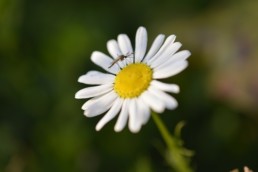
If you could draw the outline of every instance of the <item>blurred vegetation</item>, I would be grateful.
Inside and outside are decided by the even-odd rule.
[[[94,131],[95,126],[100,117],[90,119],[84,117],[80,108],[84,101],[74,100],[74,93],[85,86],[77,83],[78,77],[90,70],[96,68],[90,60],[91,51],[98,50],[107,53],[106,46],[106,41],[115,37],[120,33],[127,33],[133,41],[137,27],[142,25],[147,28],[149,35],[149,44],[158,33],[177,34],[177,40],[183,43],[183,49],[189,49],[192,53],[189,66],[186,71],[168,80],[181,86],[181,93],[175,96],[179,102],[179,107],[174,111],[166,111],[161,117],[171,131],[179,121],[183,120],[187,122],[182,134],[186,147],[196,151],[191,165],[197,172],[209,172],[227,171],[245,166],[249,166],[254,171],[258,170],[257,160],[258,156],[258,49],[258,22],[258,1],[252,0],[223,1],[205,0],[155,1],[157,0],[107,1],[59,0],[55,1],[45,0],[0,0],[0,94],[1,98],[0,129],[0,171],[9,172],[39,172],[52,171],[68,172],[125,171],[132,172],[171,171],[162,156],[160,148],[165,149],[165,145],[152,120],[137,134],[132,134],[126,129],[120,133],[114,133],[113,128],[115,120],[110,123],[99,132]]]

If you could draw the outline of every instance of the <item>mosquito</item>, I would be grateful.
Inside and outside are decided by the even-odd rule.
[[[127,53],[127,55],[119,55],[112,63],[108,68],[110,68],[119,61],[123,61],[124,59],[129,57],[130,55],[135,54],[133,52],[131,53]]]

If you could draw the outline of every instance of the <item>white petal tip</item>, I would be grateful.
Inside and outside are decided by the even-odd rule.
[[[164,34],[160,34],[157,36],[161,38],[158,39],[164,39],[165,37],[165,35]]]
[[[162,108],[153,110],[154,111],[157,113],[163,113],[165,110],[163,107]]]
[[[182,43],[180,42],[176,42],[171,45],[174,46],[176,49],[177,51],[182,45]]]
[[[107,43],[108,45],[114,43],[112,42],[117,42],[113,39],[109,40]]]
[[[177,105],[174,105],[170,107],[167,107],[167,109],[172,110],[176,109],[178,107],[178,103]]]
[[[192,53],[188,50],[184,50],[186,51],[186,55],[189,57],[191,54]]]
[[[93,51],[90,58],[92,62],[93,60],[94,62],[94,59],[96,55],[97,52],[95,51]]]
[[[97,126],[95,128],[96,131],[100,131],[101,130],[103,126],[101,126],[97,124]]]
[[[97,52],[99,51],[93,51],[91,55],[91,57],[99,53]]]
[[[173,86],[176,87],[174,89],[174,93],[179,93],[180,91],[180,87],[177,85]]]
[[[85,110],[83,114],[85,115],[83,116],[90,117],[89,113]]]
[[[173,41],[176,39],[176,35],[173,34],[173,35],[168,36],[167,40],[168,39],[169,41],[169,39]]]
[[[131,122],[131,125],[129,120],[129,130],[133,133],[138,133],[139,132],[141,128],[141,124],[140,123],[136,124],[133,125]]]
[[[78,91],[75,95],[75,99],[83,99],[81,96],[80,92]]]
[[[138,31],[146,31],[146,28],[142,26],[141,25],[138,29]]]
[[[114,129],[115,132],[121,132],[123,129],[115,126]]]
[[[130,131],[135,134],[139,132],[141,128],[129,128]]]
[[[98,51],[93,51],[91,55],[91,59],[94,63],[94,59],[96,59],[101,53]]]
[[[189,64],[188,61],[185,60],[186,62],[185,66],[179,73],[184,70],[184,69],[188,67]]]
[[[79,77],[78,80],[79,83],[83,83],[84,81],[84,75],[83,75]]]
[[[77,81],[81,83],[82,80],[82,76],[80,76]]]
[[[181,50],[182,58],[185,59],[187,59],[190,55],[191,57],[191,52],[188,50],[183,50],[182,52]],[[179,51],[179,53],[180,53],[180,52]]]

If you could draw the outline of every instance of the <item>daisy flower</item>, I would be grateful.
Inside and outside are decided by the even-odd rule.
[[[164,83],[158,80],[173,76],[185,69],[188,65],[187,59],[191,53],[187,50],[178,51],[182,44],[179,42],[175,42],[176,35],[171,35],[166,38],[163,34],[158,35],[155,39],[147,53],[146,54],[147,44],[147,30],[143,27],[139,27],[136,33],[134,51],[130,40],[126,34],[119,34],[117,40],[109,40],[107,43],[107,48],[111,57],[99,51],[94,51],[91,56],[92,62],[104,69],[107,73],[96,71],[91,71],[79,77],[78,82],[91,86],[80,90],[75,94],[75,99],[89,99],[82,107],[85,116],[90,117],[94,117],[106,113],[96,125],[97,132],[112,119],[118,116],[114,129],[117,132],[123,130],[127,123],[131,132],[136,133],[141,130],[142,125],[146,124],[150,117],[151,110],[161,114],[166,109],[172,110],[176,108],[178,104],[175,98],[167,93],[179,93],[179,85]]]

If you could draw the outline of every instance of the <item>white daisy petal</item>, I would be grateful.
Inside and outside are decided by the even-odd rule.
[[[118,42],[120,49],[124,55],[133,53],[133,51],[130,39],[129,38],[126,34],[120,34],[118,37]]]
[[[113,60],[108,56],[103,53],[96,51],[94,51],[91,56],[91,60],[97,65],[101,67],[105,70],[111,73],[116,74],[120,71],[120,68],[116,65],[115,65],[110,68],[111,63],[112,65]]]
[[[142,93],[141,97],[144,102],[148,105],[149,105],[152,110],[158,113],[162,113],[165,109],[165,105],[162,103],[164,102],[158,101],[159,99],[158,97],[154,95],[150,92],[148,90],[146,91],[143,93]]]
[[[117,97],[116,93],[113,91],[110,92],[104,95],[97,97],[95,97],[87,101],[82,107],[83,110],[85,110],[84,113],[85,116],[89,117],[93,117],[101,114],[107,111],[112,105],[114,101]]]
[[[110,54],[113,58],[114,60],[117,59],[121,54],[122,56],[122,53],[120,49],[116,40],[109,40],[107,43],[107,48]],[[120,67],[122,68],[124,67],[126,63],[123,62],[125,61],[119,61],[117,62]]]
[[[113,58],[114,59],[115,59],[120,55],[122,55],[122,53],[120,49],[116,40],[109,40],[107,43],[107,48],[110,54]]]
[[[174,63],[170,66],[168,66],[164,68],[157,70],[154,69],[153,77],[154,79],[158,79],[167,78],[175,75],[179,73],[185,69],[188,65],[188,62],[186,61],[179,61],[175,63]]]
[[[164,50],[163,54],[154,61],[151,63],[151,67],[154,68],[164,63],[177,51],[178,51],[178,49],[183,45],[179,42],[174,42],[176,43],[172,43],[168,48],[165,49],[167,50]]]
[[[165,68],[166,66],[170,66],[174,63],[178,61],[182,61],[187,59],[191,54],[188,50],[184,50],[179,52],[178,52],[171,57],[169,58],[160,65],[155,68],[156,70],[157,68],[157,70],[161,68]]]
[[[85,88],[80,90],[75,94],[75,98],[78,99],[83,99],[92,97],[101,95],[102,94],[106,93],[112,90],[113,89],[113,85],[111,84],[104,84],[106,85],[94,86]]]
[[[138,115],[139,115],[141,119],[139,120],[141,123],[142,124],[146,124],[148,121],[150,117],[150,109],[147,105],[142,99],[140,96],[136,101],[137,101],[137,104],[139,109],[139,113]]]
[[[152,86],[150,86],[149,89],[150,92],[154,94],[153,95],[157,96],[158,97],[163,101],[166,106],[166,108],[171,110],[176,108],[178,105],[178,104],[175,98],[169,95],[164,92],[159,90]]]
[[[139,27],[136,34],[135,43],[135,62],[141,62],[141,61],[143,58],[145,54],[147,46],[147,32],[145,28],[143,27]]]
[[[157,36],[154,41],[149,51],[145,57],[144,58],[143,62],[145,62],[145,63],[155,55],[161,46],[164,41],[165,37],[165,35],[161,34]]]
[[[137,133],[141,128],[141,124],[140,117],[138,117],[142,114],[139,114],[139,111],[138,106],[136,102],[136,99],[135,98],[130,100],[129,109],[129,130],[134,133]]]
[[[103,105],[110,104],[106,102],[110,102],[112,101],[117,97],[116,93],[112,90],[112,91],[106,93],[98,96],[96,96],[92,98],[85,102],[81,108],[82,110],[86,110],[91,108],[92,105],[93,107],[94,108],[102,108],[102,103]],[[98,104],[95,104],[96,103]]]
[[[154,61],[158,59],[166,50],[168,47],[169,49],[169,45],[170,45],[175,41],[176,37],[175,35],[170,35],[165,41],[164,43],[159,50],[153,57],[153,58],[150,59],[147,63],[147,64],[151,65],[153,62]]]
[[[125,56],[133,53],[133,50],[130,39],[129,38],[126,34],[121,34],[119,35],[118,36],[118,42],[120,49],[121,50],[123,55],[125,55]],[[131,57],[127,58],[123,61],[128,62],[128,64],[133,62],[133,58],[129,58]]]
[[[96,130],[99,131],[102,127],[116,116],[120,110],[123,103],[123,100],[119,98],[117,98],[114,102],[114,103],[110,109],[98,123],[96,126]]]
[[[127,99],[125,99],[123,103],[123,105],[121,111],[119,115],[116,123],[114,129],[117,132],[121,132],[119,131],[123,130],[127,123],[129,113],[128,110],[129,110],[128,106],[129,100]]]
[[[180,89],[178,85],[174,84],[170,84],[164,83],[156,80],[152,80],[154,81],[151,81],[151,85],[156,87],[157,88],[163,91],[174,93],[179,93]]]
[[[86,74],[79,77],[78,82],[91,85],[105,84],[112,83],[114,82],[115,76],[111,74],[106,74],[101,72],[95,71],[90,71],[86,73]]]

